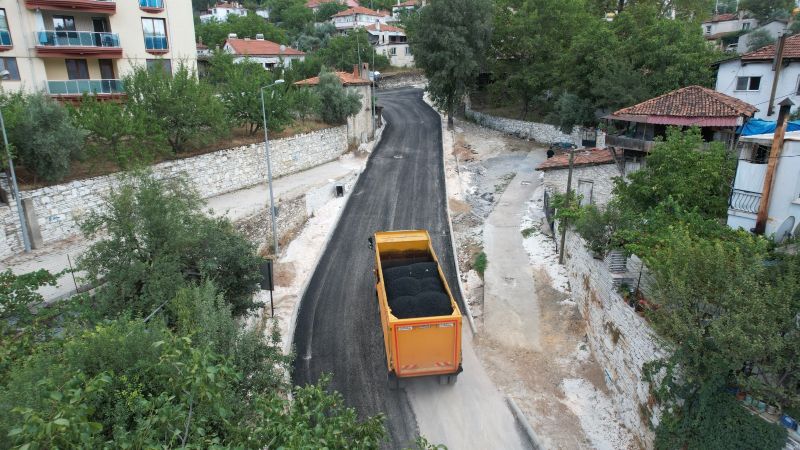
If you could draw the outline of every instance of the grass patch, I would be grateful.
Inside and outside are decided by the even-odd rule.
[[[482,251],[475,255],[473,263],[473,268],[482,276],[483,276],[488,264],[487,255]]]
[[[528,238],[532,236],[535,232],[536,231],[534,227],[530,227],[522,230],[521,233],[523,237],[524,238]]]

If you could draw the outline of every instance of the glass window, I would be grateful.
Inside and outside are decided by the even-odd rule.
[[[53,23],[55,31],[76,31],[75,22],[74,17],[70,16],[53,16]]]
[[[84,59],[65,59],[66,66],[69,80],[82,80],[89,79],[89,74],[87,61]]]
[[[6,13],[5,9],[0,9],[0,45],[7,46],[12,45],[12,43],[8,25]]]
[[[742,24],[742,30],[749,30],[752,23],[746,22]]]
[[[151,50],[168,50],[168,45],[165,20],[156,18],[142,18],[142,23],[146,49]]]
[[[7,70],[9,74],[8,80],[17,80],[17,81],[21,79],[16,60],[16,58],[12,57],[4,57],[0,59],[0,71]]]
[[[391,47],[390,50],[390,55],[395,56],[397,54],[397,50],[396,47]]]
[[[164,59],[160,58],[158,59],[147,59],[146,63],[148,70],[161,70],[170,75],[172,74],[171,59]]]
[[[593,186],[593,181],[585,180],[579,180],[577,192],[580,197],[580,206],[584,206],[592,204]]]
[[[737,80],[736,90],[741,91],[758,91],[760,88],[760,81],[761,77],[738,77]]]

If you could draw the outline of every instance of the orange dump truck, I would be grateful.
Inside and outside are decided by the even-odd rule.
[[[430,236],[426,230],[376,232],[369,242],[375,253],[377,283],[376,288],[380,311],[390,383],[396,387],[402,378],[425,376],[438,376],[441,384],[453,384],[461,370],[461,334],[462,316],[449,288],[431,244]]]

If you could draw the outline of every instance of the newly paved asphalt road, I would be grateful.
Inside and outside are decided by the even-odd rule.
[[[451,288],[461,304],[447,223],[440,118],[422,99],[422,91],[415,88],[379,92],[379,104],[384,106],[383,115],[387,122],[380,145],[373,151],[366,169],[355,186],[348,203],[307,289],[300,308],[294,338],[296,357],[293,374],[293,382],[300,385],[316,381],[322,373],[332,373],[332,388],[342,393],[347,403],[356,408],[362,416],[384,413],[390,440],[388,446],[394,448],[409,447],[418,434],[414,414],[404,392],[388,390],[386,361],[374,284],[374,253],[367,247],[367,238],[377,230],[426,229],[431,234],[434,248],[442,264]]]

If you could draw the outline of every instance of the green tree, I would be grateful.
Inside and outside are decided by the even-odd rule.
[[[473,83],[483,64],[490,36],[491,22],[491,3],[485,0],[453,0],[433,2],[420,10],[418,17],[409,21],[407,33],[414,56],[416,65],[424,70],[429,83],[427,89],[435,104],[447,113],[449,126],[452,127],[454,112]]]
[[[740,0],[738,9],[748,11],[760,22],[776,18],[789,18],[792,9],[796,6],[794,0]]]
[[[290,103],[292,112],[305,124],[306,119],[320,109],[320,98],[315,90],[305,88],[301,88],[293,91],[290,97]]]
[[[753,30],[749,35],[748,46],[747,51],[753,51],[763,47],[774,43],[775,39],[769,32],[763,29]]]
[[[376,68],[380,70],[389,65],[389,62],[386,56],[376,53],[373,46],[369,43],[368,33],[362,29],[358,29],[352,31],[345,35],[337,36],[330,38],[325,46],[319,49],[315,56],[322,65],[328,67],[343,71],[352,71],[354,66],[356,66],[363,62],[371,64],[374,58]]]
[[[81,157],[86,132],[75,125],[66,108],[45,94],[39,93],[28,95],[11,95],[3,98],[3,105],[9,141],[20,163],[36,177],[49,182],[59,181],[69,174],[71,161]]]
[[[102,231],[104,237],[89,248],[79,261],[79,268],[86,271],[88,280],[99,288],[96,296],[99,306],[113,316],[127,310],[144,317],[162,303],[173,298],[179,289],[189,283],[213,279],[235,314],[240,315],[255,308],[252,295],[260,278],[259,269],[260,261],[252,244],[236,232],[227,220],[209,218],[202,211],[202,204],[196,191],[180,178],[160,180],[148,175],[138,175],[123,181],[120,186],[110,193],[103,208],[91,213],[81,227],[86,237],[95,238]]]
[[[197,38],[212,49],[218,46],[222,47],[225,41],[230,34],[235,34],[240,38],[255,38],[257,34],[263,34],[265,39],[271,41],[283,44],[288,44],[288,38],[286,32],[253,13],[250,13],[246,16],[229,15],[226,21],[222,21],[212,20],[204,23],[197,21],[195,23],[195,34]]]
[[[553,121],[558,124],[561,131],[568,134],[572,133],[574,127],[592,122],[595,120],[594,114],[591,105],[589,101],[580,98],[574,94],[564,92],[555,103],[554,108],[554,117]]]
[[[118,102],[98,101],[94,96],[85,96],[80,105],[71,110],[77,124],[88,132],[86,147],[88,156],[114,162],[123,170],[152,163],[158,156],[166,153],[169,149],[163,130],[149,125],[150,118],[140,109],[130,108],[126,101]]]
[[[315,22],[325,22],[331,19],[333,15],[348,8],[345,4],[335,1],[332,1],[321,4],[315,14]]]
[[[360,109],[362,99],[358,93],[350,91],[344,87],[336,74],[329,72],[321,72],[319,78],[319,83],[316,89],[316,93],[319,98],[319,114],[323,121],[329,124],[334,125],[342,124],[346,122],[347,117],[356,114]]]
[[[164,133],[169,144],[174,152],[184,151],[189,144],[206,144],[229,132],[229,124],[226,119],[225,108],[208,84],[202,81],[198,81],[194,73],[181,63],[173,75],[161,70],[149,70],[143,67],[138,67],[124,80],[129,106],[137,117],[148,117],[147,126],[152,127],[153,133]]]

